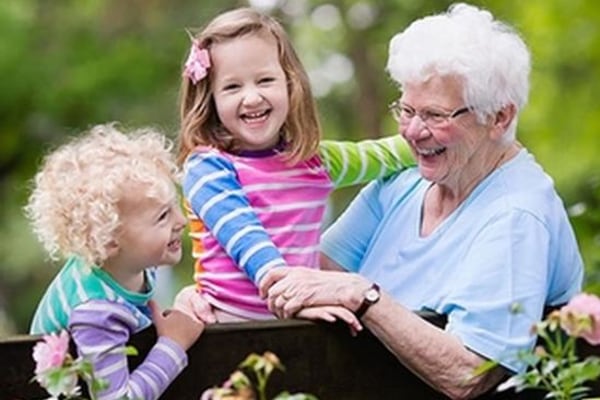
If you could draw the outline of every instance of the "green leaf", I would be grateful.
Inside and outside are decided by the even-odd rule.
[[[476,368],[472,371],[471,375],[466,379],[468,379],[482,375],[490,371],[499,365],[500,364],[496,361],[492,360],[487,360],[481,364]]]

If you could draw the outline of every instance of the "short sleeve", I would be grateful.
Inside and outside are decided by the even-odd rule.
[[[531,333],[531,327],[541,318],[548,288],[550,267],[549,252],[550,235],[543,223],[530,213],[512,210],[496,216],[478,232],[464,257],[460,267],[457,271],[458,276],[453,279],[456,284],[448,299],[446,309],[441,311],[448,315],[449,319],[447,330],[460,338],[466,347],[485,357],[499,361],[505,367],[513,371],[520,371],[523,367],[517,358],[518,351],[528,349],[533,346],[535,338]]]
[[[321,251],[345,269],[354,272],[358,271],[374,233],[378,226],[381,219],[382,213],[378,198],[381,185],[381,181],[374,181],[362,189],[346,210],[329,228],[324,234],[321,243]]]

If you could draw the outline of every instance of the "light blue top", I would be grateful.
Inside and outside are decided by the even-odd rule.
[[[552,181],[526,150],[522,150],[517,156],[485,178],[453,213],[426,238],[419,235],[424,196],[431,183],[421,178],[416,167],[391,178],[374,182],[364,188],[348,209],[325,234],[322,240],[322,251],[346,269],[356,272],[377,283],[400,303],[412,310],[430,309],[448,316],[447,331],[459,337],[465,346],[486,357],[496,360],[513,371],[522,371],[523,365],[515,358],[518,350],[532,348],[534,341],[529,329],[541,318],[544,306],[564,303],[582,289],[583,265],[576,241],[562,202],[554,189]],[[516,304],[520,311],[514,312]]]

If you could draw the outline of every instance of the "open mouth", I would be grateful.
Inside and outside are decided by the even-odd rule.
[[[416,151],[417,154],[422,157],[432,157],[440,155],[445,152],[447,148],[445,147],[440,147],[436,148],[428,149],[423,149],[417,148]]]
[[[182,244],[181,239],[177,239],[170,241],[168,244],[168,250],[172,252],[180,250]]]
[[[264,122],[268,117],[271,111],[272,110],[269,109],[259,112],[245,113],[241,115],[241,118],[245,123],[252,124]]]

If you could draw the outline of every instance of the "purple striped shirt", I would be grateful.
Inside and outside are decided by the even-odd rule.
[[[150,400],[159,398],[162,393],[187,364],[187,354],[177,343],[166,337],[160,337],[139,366],[130,374],[126,355],[122,352],[130,337],[137,329],[139,323],[126,304],[103,300],[92,300],[77,306],[72,311],[69,322],[69,328],[80,355],[87,357],[92,360],[96,378],[106,379],[109,384],[108,388],[98,393],[97,400],[105,400],[125,398]]]

